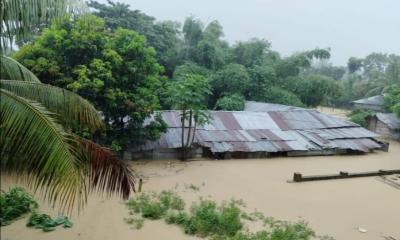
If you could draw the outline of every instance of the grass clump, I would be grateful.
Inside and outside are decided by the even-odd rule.
[[[2,191],[0,195],[0,222],[1,226],[9,225],[18,218],[25,214],[30,212],[38,207],[37,203],[30,194],[26,192],[23,188],[17,187],[12,188],[7,192]]]
[[[175,192],[171,191],[163,191],[160,193],[143,193],[135,198],[128,201],[127,204],[128,209],[130,209],[132,213],[136,213],[140,214],[144,218],[155,220],[160,219],[166,214],[168,210],[183,210],[185,205],[185,204],[181,197],[176,194]]]
[[[333,239],[331,238],[321,237],[317,237],[314,231],[308,227],[307,223],[303,222],[299,222],[293,223],[285,221],[280,221],[270,218],[265,220],[265,229],[254,233],[247,231],[242,231],[238,232],[233,236],[224,236],[218,235],[213,238],[213,240],[300,240],[323,239]]]
[[[142,228],[144,224],[144,219],[142,218],[129,217],[131,218],[127,218],[126,217],[125,222],[133,226],[134,229],[138,229],[137,230]]]
[[[54,219],[52,219],[49,215],[45,214],[40,214],[36,212],[33,212],[30,217],[26,225],[29,227],[33,227],[38,229],[42,229],[45,232],[53,231],[56,227],[61,225],[65,228],[71,228],[73,224],[72,223],[66,216],[60,216]]]
[[[206,237],[215,235],[234,236],[243,226],[240,216],[241,215],[241,211],[235,203],[222,204],[221,206],[218,206],[215,201],[205,200],[201,200],[198,204],[195,203],[191,208],[190,214],[183,212],[173,212],[168,214],[164,220],[169,224],[175,224],[181,226],[184,230],[184,232],[190,235],[197,235],[201,237]]]

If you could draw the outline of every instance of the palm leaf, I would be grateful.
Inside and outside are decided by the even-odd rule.
[[[107,192],[109,195],[115,193],[119,193],[126,200],[134,190],[135,191],[134,185],[135,183],[135,177],[132,171],[129,166],[114,155],[110,150],[99,145],[89,140],[85,139],[80,139],[80,143],[84,146],[85,151],[88,153],[90,161],[90,181],[92,190],[96,190],[100,192]]]
[[[21,97],[33,100],[39,102],[51,111],[58,114],[61,121],[67,123],[74,123],[86,126],[93,130],[103,128],[103,122],[100,116],[94,107],[89,102],[78,95],[67,90],[58,87],[34,82],[29,82],[10,80],[0,80],[1,88],[5,89]]]
[[[21,64],[12,58],[1,55],[1,68],[0,75],[1,79],[9,79],[25,81],[34,82],[40,82],[38,78],[30,71]]]
[[[24,37],[35,31],[39,27],[44,24],[49,24],[52,19],[56,19],[65,15],[68,14],[72,16],[79,15],[89,12],[85,3],[81,0],[2,0],[0,9],[1,29],[0,35],[2,36],[2,39],[8,38],[11,41],[5,41],[1,43],[1,49],[4,49],[9,46],[14,36]]]
[[[52,202],[60,201],[62,206],[70,208],[74,205],[76,200],[82,205],[87,194],[84,179],[81,174],[86,170],[84,164],[85,160],[79,149],[75,148],[76,144],[74,138],[65,132],[61,125],[56,122],[53,117],[41,104],[18,96],[4,89],[0,89],[1,129],[0,150],[1,156],[1,166],[3,171],[12,172],[22,175],[26,175],[29,182],[35,189],[41,188],[45,189],[45,198]]]

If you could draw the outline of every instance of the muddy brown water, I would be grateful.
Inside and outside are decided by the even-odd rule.
[[[153,190],[174,189],[179,192],[189,205],[200,197],[204,197],[220,201],[232,199],[241,199],[246,203],[248,211],[258,210],[269,216],[279,219],[294,221],[305,220],[319,235],[329,235],[339,240],[357,239],[368,240],[384,239],[389,236],[400,240],[400,190],[388,185],[374,177],[299,183],[287,183],[295,171],[305,175],[337,173],[341,171],[355,172],[360,171],[375,171],[379,169],[400,169],[400,142],[391,142],[389,153],[379,152],[363,155],[301,157],[262,159],[223,160],[218,161],[203,159],[187,162],[173,160],[133,162],[132,166],[144,180],[143,188],[147,191]],[[128,216],[127,210],[119,198],[106,199],[92,194],[84,211],[78,214],[74,213],[72,219],[74,226],[70,229],[60,228],[53,232],[47,233],[25,227],[27,218],[22,218],[11,225],[1,228],[1,239],[15,240],[24,239],[39,240],[56,239],[115,240],[148,239],[197,239],[186,235],[178,227],[168,225],[161,221],[145,221],[144,227],[140,230],[131,229],[129,225],[124,222],[123,218]],[[46,202],[40,201],[40,210],[55,216],[57,211],[49,208]],[[5,189],[16,184],[10,179],[2,175],[1,189]],[[191,184],[200,187],[200,191],[194,191],[187,186]],[[250,230],[258,230],[257,226],[249,225]],[[367,233],[361,233],[358,228],[367,229]]]

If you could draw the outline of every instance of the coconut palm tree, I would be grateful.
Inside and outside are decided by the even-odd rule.
[[[134,188],[134,176],[132,170],[123,162],[118,159],[107,149],[102,147],[91,141],[74,134],[72,129],[85,128],[92,132],[102,130],[104,125],[100,116],[93,106],[87,101],[76,94],[61,88],[41,83],[35,75],[15,60],[1,54],[0,86],[0,138],[1,170],[12,174],[25,181],[35,189],[42,189],[43,196],[52,203],[59,202],[63,208],[71,210],[73,206],[83,206],[90,191],[101,191],[109,194],[117,193],[126,198]],[[12,45],[12,38],[16,36],[23,36],[42,23],[61,16],[66,13],[77,14],[82,12],[82,2],[74,0],[1,0],[1,49],[3,54],[7,47]]]

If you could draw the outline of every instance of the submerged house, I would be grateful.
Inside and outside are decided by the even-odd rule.
[[[369,110],[381,112],[385,111],[384,104],[384,95],[377,95],[371,97],[357,100],[352,102],[353,106],[358,109]]]
[[[255,158],[277,156],[292,156],[325,155],[352,153],[366,153],[378,149],[387,150],[387,146],[375,139],[378,135],[353,123],[309,109],[300,109],[294,109],[251,111],[210,111],[212,121],[207,125],[199,126],[194,139],[192,156],[199,157],[207,157],[220,159],[231,158]],[[130,149],[125,158],[131,159],[144,158],[160,159],[165,158],[175,158],[179,156],[181,144],[181,123],[179,111],[162,111],[161,116],[169,126],[167,132],[161,135],[160,139],[156,141],[149,141],[141,146]]]
[[[400,119],[393,113],[377,113],[367,118],[368,125],[368,129],[375,132],[380,135],[384,137],[391,138],[396,140],[400,140]]]

